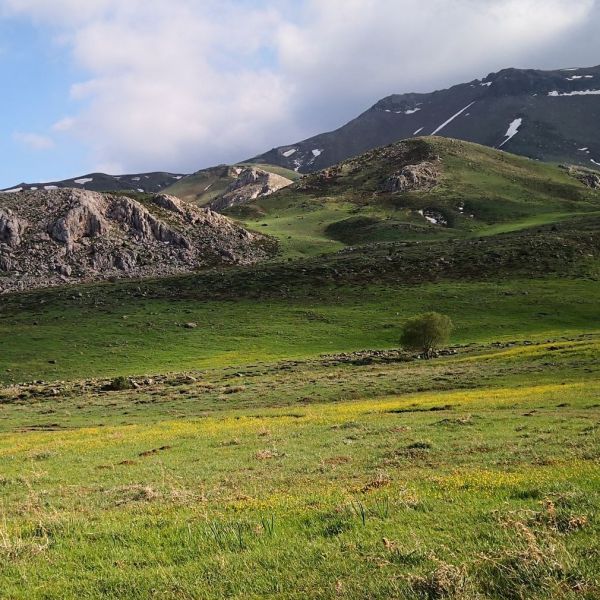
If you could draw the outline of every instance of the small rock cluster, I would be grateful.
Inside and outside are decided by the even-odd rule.
[[[439,179],[440,172],[438,167],[432,162],[424,162],[405,166],[402,169],[385,180],[383,187],[383,191],[392,193],[416,190],[430,189],[436,185]]]

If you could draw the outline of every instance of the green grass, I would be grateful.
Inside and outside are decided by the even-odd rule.
[[[600,194],[586,187],[563,168],[533,161],[474,144],[441,138],[417,138],[384,148],[380,148],[344,162],[332,169],[334,175],[325,179],[319,174],[309,175],[295,185],[267,198],[261,198],[244,207],[232,209],[231,213],[248,227],[272,235],[279,240],[283,258],[295,258],[336,251],[342,246],[387,241],[427,240],[438,241],[451,237],[489,236],[572,219],[577,216],[599,214]],[[440,175],[436,185],[431,189],[392,194],[383,192],[383,182],[405,164],[411,164],[431,159],[439,165]],[[418,211],[433,211],[444,216],[449,226],[431,224]],[[439,164],[434,157],[441,157]]]
[[[191,369],[316,356],[321,353],[363,349],[397,347],[400,322],[417,312],[435,310],[448,314],[456,324],[455,342],[484,342],[528,336],[537,338],[585,332],[598,328],[597,281],[542,279],[483,283],[450,283],[415,286],[331,286],[317,291],[309,287],[295,298],[222,301],[178,300],[139,297],[134,287],[123,283],[122,294],[118,285],[82,287],[82,297],[51,291],[35,297],[36,308],[24,311],[17,306],[7,306],[0,316],[0,338],[3,344],[0,359],[0,381],[29,381],[39,379],[127,375]],[[184,329],[183,323],[197,322],[197,329]]]
[[[5,598],[250,598],[255,597],[310,598],[596,598],[598,593],[597,512],[599,499],[598,434],[600,383],[594,357],[599,348],[596,342],[561,342],[553,352],[547,345],[495,350],[416,364],[320,367],[298,364],[287,373],[247,373],[235,379],[216,396],[210,387],[217,371],[193,381],[155,383],[133,392],[73,392],[36,401],[5,400],[5,406],[20,415],[20,425],[5,421],[1,436],[3,515],[0,527],[0,587]],[[370,381],[399,385],[408,378],[430,391],[394,393],[372,398]],[[473,390],[459,389],[467,364],[473,373],[504,372],[507,361],[513,361],[499,388],[494,382],[473,380]],[[280,393],[289,378],[309,384],[317,376],[312,395],[297,399]],[[323,398],[334,388],[349,383],[361,395],[356,400]],[[561,379],[561,368],[548,360],[568,366],[564,383],[548,383],[548,378]],[[447,390],[431,391],[430,387],[444,378]],[[36,422],[53,423],[46,432]]]
[[[445,171],[433,191],[383,197],[377,192],[398,148],[378,150],[343,164],[337,180],[313,178],[237,212],[249,226],[279,239],[281,256],[262,265],[204,272],[154,281],[110,282],[0,296],[0,599],[109,599],[396,598],[410,600],[594,600],[600,597],[600,367],[598,197],[557,168],[451,140],[416,140],[409,152],[441,154]],[[451,352],[427,361],[397,349],[402,321],[431,309],[449,315],[455,324]],[[448,229],[429,224],[417,212],[428,207],[449,216]]]

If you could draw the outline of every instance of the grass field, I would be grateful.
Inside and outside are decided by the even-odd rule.
[[[600,382],[597,361],[599,337],[504,349],[478,348],[426,363],[318,366],[300,363],[286,369],[259,367],[237,374],[215,370],[195,374],[195,381],[175,379],[128,392],[64,391],[64,396],[5,400],[0,445],[3,502],[0,535],[0,585],[6,598],[206,598],[299,597],[498,598],[597,598],[600,561],[598,539]]]
[[[391,167],[376,153],[357,175],[354,162],[341,166],[339,181],[303,180],[308,190],[289,190],[262,200],[237,217],[278,239],[280,256],[261,265],[207,271],[161,280],[106,282],[0,296],[0,596],[1,600],[108,599],[204,600],[225,598],[463,600],[594,600],[600,598],[600,227],[597,192],[585,190],[562,170],[461,143],[428,141],[444,154],[444,176],[436,189],[387,199],[373,193]],[[450,346],[430,361],[397,347],[403,320],[432,309],[450,316],[455,325]],[[418,211],[429,207],[444,212],[453,223],[447,229],[428,223]],[[219,169],[198,175],[224,180]]]
[[[133,284],[92,286],[7,298],[2,309],[2,373],[6,386],[0,394],[0,497],[0,589],[2,598],[369,598],[597,598],[600,561],[598,538],[600,385],[597,281],[551,279],[336,288],[283,299],[207,300],[151,298],[123,293]],[[398,324],[406,315],[434,307],[456,320],[456,354],[424,362],[392,354],[348,355],[353,350],[397,348]],[[97,378],[134,374],[138,389],[110,393]],[[10,381],[46,381],[12,387]],[[199,323],[195,330],[180,327],[189,320]]]

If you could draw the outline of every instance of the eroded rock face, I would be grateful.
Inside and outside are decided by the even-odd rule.
[[[561,165],[562,168],[566,169],[569,174],[591,189],[600,189],[600,172],[581,167],[570,165]]]
[[[185,272],[222,264],[250,264],[267,257],[275,251],[275,244],[263,235],[249,232],[229,219],[208,209],[200,209],[171,196],[159,195],[139,201],[125,196],[105,195],[84,190],[61,189],[33,191],[0,195],[0,270],[5,274],[0,279],[0,292],[114,277],[153,277]]]
[[[246,204],[257,198],[270,195],[279,190],[292,184],[292,181],[284,177],[256,168],[246,168],[241,171],[235,181],[230,184],[223,195],[212,202],[210,206],[213,210],[220,211],[236,206]]]
[[[588,187],[595,189],[600,189],[600,174],[590,173],[585,173],[580,176],[580,180]]]
[[[383,187],[383,191],[393,193],[424,189],[430,189],[436,185],[439,177],[439,168],[433,162],[423,162],[418,164],[405,166],[398,172],[389,177],[385,182]]]
[[[49,233],[54,240],[65,243],[70,247],[79,242],[84,237],[93,237],[101,235],[107,231],[108,225],[104,216],[106,209],[106,200],[98,194],[92,195],[86,192],[73,191],[71,198],[71,205],[66,214],[55,221],[49,228]]]
[[[25,231],[28,223],[24,220],[19,218],[9,209],[4,210],[0,208],[0,242],[3,242],[12,248],[19,246],[21,242],[21,236]]]
[[[190,242],[182,235],[175,231],[162,221],[156,218],[142,205],[138,202],[129,198],[123,197],[119,197],[112,202],[108,214],[109,218],[128,228],[143,241],[148,241],[152,239],[189,249],[191,246]]]

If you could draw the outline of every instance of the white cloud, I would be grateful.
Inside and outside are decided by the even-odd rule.
[[[580,39],[577,28],[589,24],[596,0],[255,0],[55,0],[0,0],[0,13],[30,18],[44,26],[51,26],[70,49],[75,65],[89,77],[72,85],[71,96],[75,109],[51,128],[56,132],[77,136],[89,147],[94,166],[109,165],[129,171],[157,169],[188,171],[219,162],[232,162],[342,123],[384,95],[408,91],[428,91],[509,66],[545,66],[528,62],[542,54],[557,67],[563,66],[565,40]]]
[[[33,150],[39,151],[52,149],[55,145],[54,141],[49,137],[34,133],[17,132],[12,135],[14,140]]]
[[[51,127],[52,131],[60,133],[72,131],[76,124],[76,119],[69,117],[65,117],[54,123]]]
[[[283,70],[287,77],[303,90],[303,100],[331,114],[327,107],[342,97],[346,105],[368,102],[393,93],[413,91],[428,91],[487,74],[491,70],[512,66],[537,66],[527,64],[527,56],[539,48],[549,49],[564,34],[585,21],[596,2],[591,0],[415,0],[309,0],[307,19],[300,24],[286,24],[279,31],[279,45]],[[560,55],[554,60],[561,61]]]

